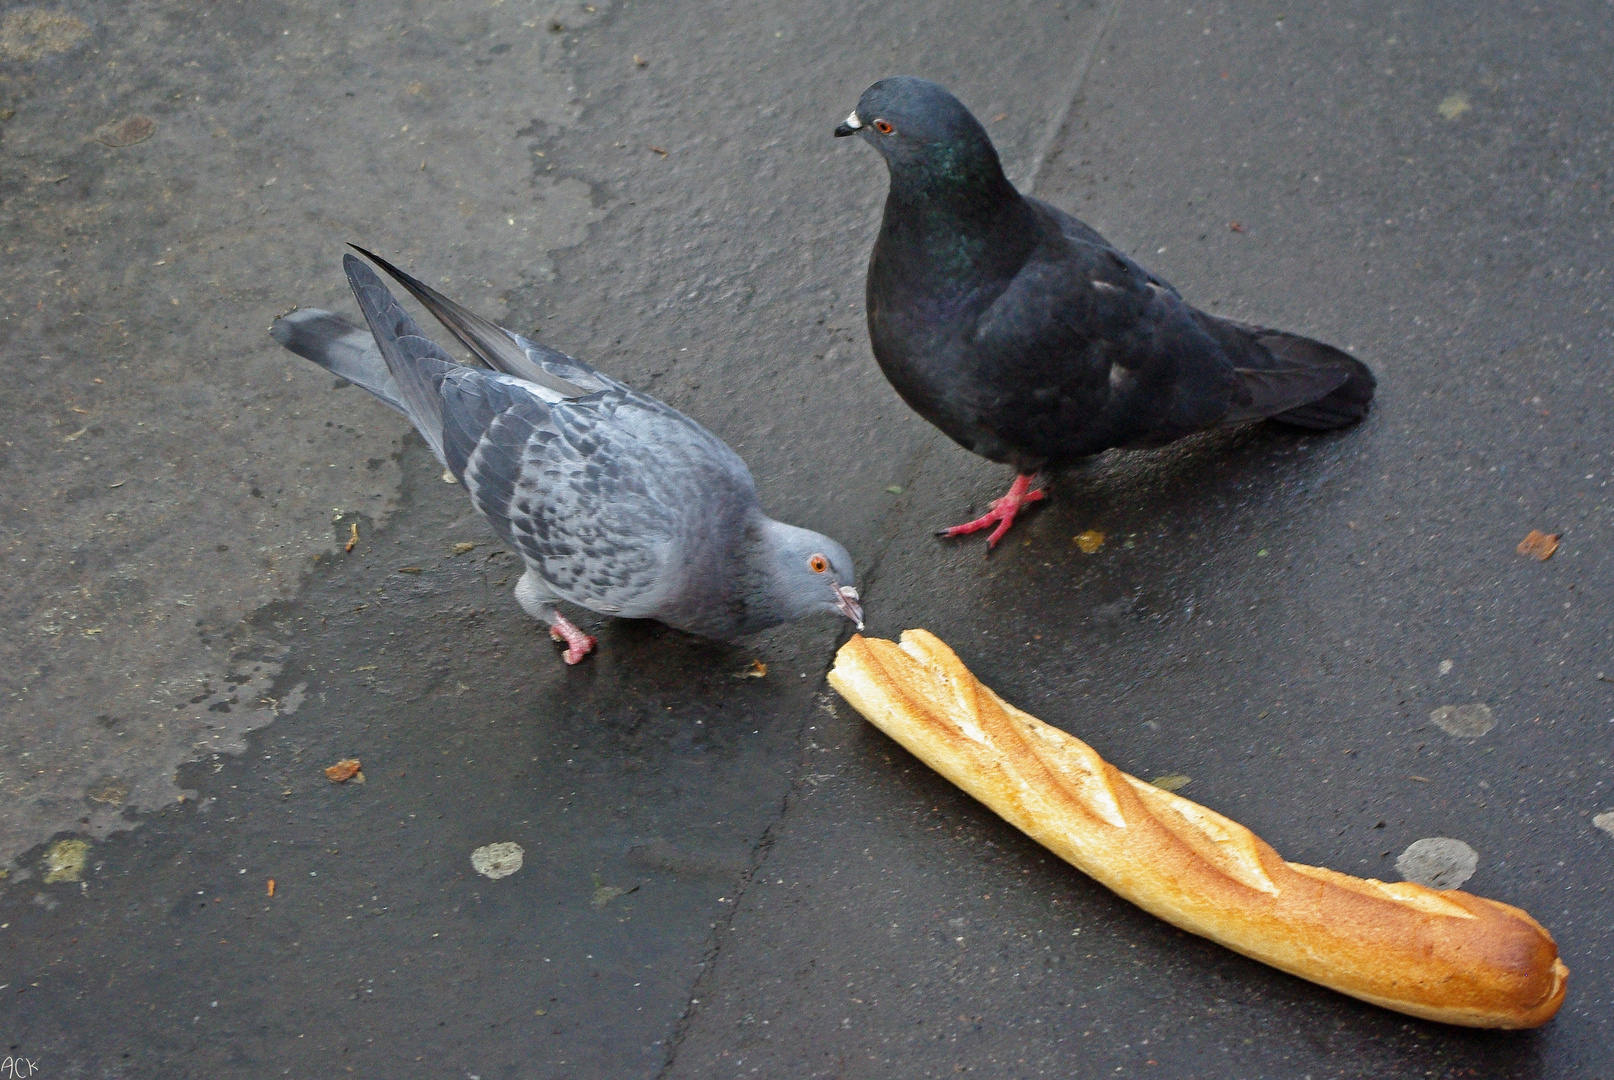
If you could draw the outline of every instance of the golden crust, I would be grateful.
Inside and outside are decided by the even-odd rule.
[[[1284,861],[1271,847],[1237,822],[1117,770],[1083,742],[1007,704],[978,682],[945,644],[925,630],[909,630],[898,643],[855,635],[840,651],[828,680],[860,713],[934,769],[1068,862],[1152,914],[1261,962],[1376,1005],[1428,1019],[1473,1027],[1524,1028],[1539,1026],[1554,1016],[1564,999],[1568,972],[1549,933],[1519,908],[1456,891],[1437,891],[1410,883],[1385,883]]]

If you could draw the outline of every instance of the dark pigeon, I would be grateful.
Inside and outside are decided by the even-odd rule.
[[[964,447],[1019,471],[1013,486],[982,518],[941,532],[949,537],[996,525],[988,543],[995,546],[1022,507],[1044,496],[1032,487],[1036,474],[1109,449],[1155,447],[1208,428],[1262,419],[1318,431],[1344,426],[1365,416],[1376,382],[1367,366],[1337,348],[1302,336],[1208,315],[1185,302],[1177,290],[1118,250],[1092,228],[1053,206],[1020,194],[1004,175],[997,153],[978,120],[942,86],[919,78],[893,77],[872,84],[834,135],[862,137],[880,152],[889,167],[890,186],[867,277],[867,317],[874,355],[893,386],[912,407]]]
[[[522,558],[526,568],[514,591],[522,607],[568,646],[563,658],[577,664],[596,643],[554,608],[558,599],[607,615],[654,619],[692,633],[724,641],[818,613],[837,613],[863,626],[851,559],[840,543],[820,534],[775,521],[763,514],[752,477],[744,463],[727,445],[685,415],[589,366],[481,318],[369,252],[363,252],[421,302],[492,371],[460,364],[424,335],[367,264],[348,254],[343,263],[369,330],[317,309],[299,310],[276,321],[270,332],[285,347],[362,387],[409,419],[500,537]]]

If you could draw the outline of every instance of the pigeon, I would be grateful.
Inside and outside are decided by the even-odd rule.
[[[1012,488],[980,518],[939,532],[952,537],[991,527],[988,551],[1005,535],[1019,510],[1045,497],[1036,475],[1112,448],[1152,448],[1205,429],[1265,418],[1312,431],[1342,427],[1365,416],[1376,382],[1368,366],[1337,348],[1298,335],[1206,314],[1077,218],[1020,192],[1007,180],[988,134],[965,106],[939,84],[914,77],[891,77],[872,84],[834,135],[859,137],[874,146],[889,166],[889,189],[866,280],[867,321],[874,355],[889,381],[908,404],[966,449],[1018,470]]]
[[[417,298],[448,330],[491,370],[461,364],[423,334],[369,265],[348,253],[343,265],[369,330],[329,312],[302,308],[275,321],[270,334],[288,349],[362,388],[409,420],[503,541],[519,555],[526,569],[513,590],[521,607],[565,644],[564,662],[578,664],[597,643],[555,609],[560,599],[605,615],[654,620],[703,637],[728,640],[819,613],[837,613],[864,627],[852,562],[844,546],[827,536],[773,520],[763,513],[751,472],[733,449],[688,417],[590,366],[483,319],[370,252],[356,248]]]

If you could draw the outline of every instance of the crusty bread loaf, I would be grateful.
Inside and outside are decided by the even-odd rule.
[[[1005,703],[977,681],[946,645],[925,630],[909,630],[896,642],[854,636],[840,651],[828,680],[858,711],[915,755],[1038,842],[1118,894],[1168,922],[1284,971],[1389,1009],[1449,1024],[1521,1029],[1541,1025],[1554,1015],[1564,999],[1568,972],[1550,935],[1521,909],[1458,891],[1437,891],[1411,883],[1386,883],[1286,861],[1248,829],[1210,810],[1118,771],[1084,743]]]

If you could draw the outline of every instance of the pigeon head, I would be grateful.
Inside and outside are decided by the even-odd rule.
[[[761,592],[773,621],[792,621],[820,613],[844,615],[862,629],[864,624],[851,557],[840,543],[822,534],[769,519],[763,523],[753,558],[753,569],[761,579]]]
[[[857,136],[870,143],[885,158],[892,175],[893,185],[912,184],[927,188],[968,190],[1007,184],[997,154],[984,128],[962,103],[941,85],[915,77],[902,76],[883,79],[870,86],[862,95],[855,110],[834,132],[836,137]]]

